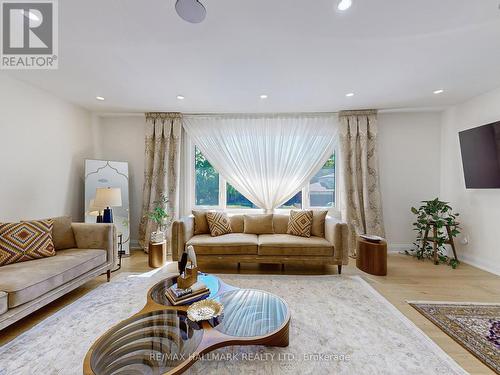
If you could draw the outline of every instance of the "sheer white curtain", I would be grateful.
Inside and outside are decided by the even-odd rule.
[[[284,115],[184,115],[184,128],[199,149],[224,178],[255,205],[270,211],[287,201],[308,181],[313,177],[331,155],[338,130],[338,119],[332,114],[288,114]]]

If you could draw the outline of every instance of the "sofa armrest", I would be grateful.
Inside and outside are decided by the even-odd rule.
[[[8,295],[6,292],[2,291],[0,291],[0,315],[4,313],[8,310]]]
[[[348,241],[348,228],[347,224],[342,222],[334,217],[328,216],[325,221],[325,237],[329,242],[333,244],[334,248],[334,260],[341,261],[343,265],[347,265],[349,260]]]
[[[107,264],[110,270],[115,267],[118,256],[117,235],[115,225],[106,223],[72,223],[72,227],[78,249],[102,249],[107,251]]]
[[[172,225],[171,243],[172,255],[172,259],[176,261],[179,260],[181,255],[184,251],[186,242],[194,236],[194,216],[191,215],[174,221]]]

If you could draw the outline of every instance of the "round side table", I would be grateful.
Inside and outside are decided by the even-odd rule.
[[[167,251],[167,246],[166,241],[160,243],[156,243],[150,242],[149,245],[148,259],[149,267],[156,268],[162,267],[166,263]]]
[[[387,273],[387,245],[386,241],[374,242],[367,241],[360,237],[357,237],[357,251],[356,266],[361,270],[372,275],[381,276],[385,276]]]

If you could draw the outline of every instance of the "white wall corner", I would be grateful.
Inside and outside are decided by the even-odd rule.
[[[103,158],[102,153],[102,142],[101,125],[101,121],[100,116],[96,113],[91,113],[91,130],[94,148],[94,153],[93,157],[97,159],[101,159]]]
[[[130,249],[132,250],[141,249],[140,244],[139,246],[139,241],[136,239],[131,239],[130,242]]]
[[[398,253],[406,251],[404,250],[409,250],[413,249],[413,244],[409,243],[388,243],[388,253]]]

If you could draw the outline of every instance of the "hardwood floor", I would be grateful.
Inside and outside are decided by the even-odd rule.
[[[472,374],[494,374],[490,369],[410,306],[406,300],[488,302],[500,303],[500,277],[462,263],[456,271],[447,266],[434,266],[431,261],[425,262],[399,254],[388,254],[388,275],[380,277],[366,274],[356,268],[353,260],[349,266],[343,266],[342,275],[360,275],[421,329],[467,371]],[[0,345],[4,344],[32,327],[66,305],[73,302],[99,285],[106,282],[106,276],[100,276],[81,287],[0,332]],[[242,264],[239,269],[236,264],[201,264],[200,268],[204,271],[213,273],[272,274],[337,274],[337,266],[317,266],[287,265],[283,271],[279,265]],[[146,255],[140,251],[133,251],[131,257],[124,259],[121,272],[141,272],[150,270]],[[175,270],[177,265],[173,263],[168,266]]]

